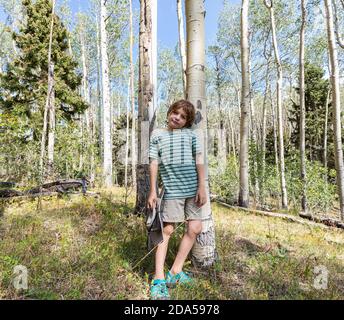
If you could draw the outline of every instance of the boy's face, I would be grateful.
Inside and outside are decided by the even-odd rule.
[[[174,129],[179,129],[183,128],[186,124],[187,120],[187,115],[183,109],[184,108],[179,108],[177,109],[172,111],[168,116],[168,125],[169,129],[173,130]]]

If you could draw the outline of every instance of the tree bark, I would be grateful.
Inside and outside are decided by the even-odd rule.
[[[241,102],[240,132],[240,186],[238,203],[239,201],[239,206],[248,208],[249,204],[249,165],[248,150],[249,128],[250,97],[249,62],[249,29],[248,22],[249,0],[242,0],[241,13],[241,69],[242,79]]]
[[[266,160],[266,123],[267,106],[268,94],[270,90],[271,92],[270,81],[270,77],[269,73],[270,69],[270,60],[268,57],[267,62],[267,66],[265,79],[266,81],[265,85],[265,89],[263,103],[262,125],[261,149],[262,151],[262,175],[260,189],[260,201],[262,204],[265,202],[263,193],[264,193],[265,186],[265,182]]]
[[[326,20],[328,40],[328,45],[331,64],[331,77],[332,93],[333,115],[334,139],[335,151],[334,149],[335,157],[335,163],[337,174],[337,180],[338,192],[340,203],[340,207],[341,219],[344,220],[344,179],[343,156],[342,138],[341,129],[341,103],[340,98],[339,75],[338,56],[335,38],[333,15],[332,8],[330,0],[324,0],[326,16]]]
[[[132,0],[130,0],[129,3],[130,11],[130,15],[129,20],[130,18],[130,97],[131,105],[132,119],[131,142],[132,140],[131,149],[132,171],[132,185],[135,190],[137,185],[136,180],[136,168],[137,164],[136,147],[136,123],[135,100],[135,95],[134,78],[134,74],[133,51],[133,21],[132,4]]]
[[[54,24],[55,4],[55,0],[52,0],[52,9],[51,18],[49,39],[48,58],[48,88],[46,101],[44,111],[43,126],[41,142],[40,167],[41,176],[41,180],[43,179],[45,171],[44,165],[46,146],[46,139],[48,127],[48,121],[50,125],[49,128],[49,135],[48,139],[50,143],[48,149],[48,166],[52,165],[53,161],[53,154],[54,142],[53,144],[54,130],[55,128],[51,123],[55,124],[54,120],[55,116],[54,114],[50,114],[51,111],[54,111],[54,106],[52,106],[52,98],[54,94],[53,77],[54,68],[52,65],[52,52],[53,30]],[[47,119],[49,115],[49,120]]]
[[[329,87],[327,94],[325,105],[325,114],[324,127],[323,146],[323,165],[325,169],[326,173],[325,178],[327,182],[327,144],[328,126],[328,121],[329,107],[330,93],[331,91]]]
[[[101,58],[102,80],[102,89],[103,93],[102,97],[103,113],[103,176],[104,180],[103,182],[105,187],[112,187],[113,184],[112,179],[112,155],[111,122],[110,90],[109,83],[108,55],[107,50],[108,44],[106,26],[107,13],[106,4],[106,0],[100,0],[100,39],[101,43],[100,47],[101,51]]]
[[[217,256],[215,244],[215,228],[211,210],[210,201],[208,177],[208,161],[206,144],[207,130],[207,118],[205,88],[205,34],[204,27],[205,12],[203,0],[186,0],[185,4],[187,39],[187,99],[196,107],[196,118],[193,127],[200,138],[204,158],[205,174],[205,181],[207,193],[207,202],[202,208],[202,215],[204,219],[202,222],[202,233],[197,237],[191,253],[192,260],[195,266],[202,267],[210,267],[215,261]]]
[[[279,153],[279,163],[280,179],[282,202],[282,208],[288,209],[287,188],[286,190],[285,172],[284,149],[283,119],[282,104],[283,76],[283,72],[278,48],[276,32],[276,28],[274,12],[273,0],[264,0],[264,2],[269,11],[270,15],[270,19],[272,35],[273,44],[275,57],[275,62],[277,70],[277,119],[278,125],[277,127],[278,131]]]
[[[157,56],[153,52],[153,24],[153,18],[156,22],[156,10],[154,10],[154,18],[152,9],[156,8],[156,0],[140,0],[140,24],[139,47],[139,81],[138,104],[138,155],[137,176],[136,203],[135,214],[142,214],[145,209],[150,186],[149,183],[149,160],[148,156],[149,148],[149,139],[153,129],[155,121],[155,103],[156,99],[154,95],[156,88],[154,88],[154,77],[153,64],[157,62],[152,59]]]
[[[184,93],[184,97],[186,97],[187,80],[186,75],[186,62],[187,64],[186,57],[185,39],[184,34],[184,21],[182,7],[182,0],[177,0],[177,15],[178,21],[179,41],[179,47],[181,62],[182,72],[182,76]]]
[[[306,0],[301,0],[301,7],[302,13],[300,35],[299,65],[299,76],[300,98],[300,142],[299,146],[300,150],[300,175],[302,186],[302,191],[301,208],[303,212],[307,212],[306,182],[306,166],[305,143],[305,56],[305,47],[304,42],[305,38],[306,16]]]
[[[48,99],[49,122],[48,139],[48,164],[47,162],[48,169],[48,173],[49,179],[53,179],[52,174],[53,176],[54,168],[54,156],[55,134],[55,124],[56,120],[55,105],[55,92],[54,88],[55,84],[54,79],[54,64],[52,61],[50,64],[48,80],[48,88],[50,88],[49,92],[50,92]]]
[[[127,194],[128,184],[128,165],[129,147],[129,143],[130,139],[129,134],[129,124],[130,106],[129,101],[130,101],[131,81],[131,79],[129,79],[128,88],[127,102],[126,115],[126,138],[125,157],[125,170],[124,183],[126,191],[126,195]]]

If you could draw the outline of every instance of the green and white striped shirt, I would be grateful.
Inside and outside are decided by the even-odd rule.
[[[169,131],[166,129],[157,129],[153,131],[150,141],[149,158],[158,160],[159,164],[159,170],[162,181],[165,188],[164,199],[176,199],[192,197],[196,195],[198,185],[198,181],[195,157],[196,159],[196,154],[201,154],[201,149],[197,135],[191,129],[185,128]]]

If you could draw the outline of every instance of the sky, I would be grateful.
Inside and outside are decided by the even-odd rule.
[[[176,0],[158,0],[158,46],[165,47],[174,48],[178,41],[178,31],[176,7]],[[216,39],[217,25],[218,17],[223,7],[224,1],[227,1],[231,3],[238,3],[240,0],[205,0],[206,17],[205,21],[206,37],[206,45],[212,45]],[[74,14],[80,10],[83,11],[88,11],[90,4],[90,0],[66,0],[68,1]],[[140,0],[133,0],[133,5],[134,9],[139,10]],[[0,7],[0,21],[4,21],[5,17]],[[58,2],[63,0],[55,0]]]
[[[178,41],[178,28],[177,21],[176,0],[158,0],[158,45],[164,47],[174,48]],[[206,44],[208,45],[213,43],[216,38],[218,16],[223,6],[224,0],[205,0],[206,18],[205,22],[206,24]],[[89,0],[70,0],[71,8],[74,14],[80,9],[86,11],[89,5]],[[139,10],[139,0],[133,0],[133,5],[134,9]],[[237,2],[240,0],[233,0],[230,2]]]

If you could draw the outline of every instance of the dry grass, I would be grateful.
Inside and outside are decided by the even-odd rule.
[[[0,298],[5,299],[149,299],[149,281],[153,271],[152,255],[145,259],[135,270],[131,269],[146,253],[145,230],[143,218],[130,215],[134,199],[132,195],[129,199],[128,206],[124,205],[124,189],[115,188],[111,190],[102,190],[101,198],[56,198],[42,201],[42,210],[38,211],[36,201],[13,204],[6,208],[0,222]],[[344,299],[344,232],[340,230],[309,227],[276,219],[257,216],[241,211],[231,210],[213,203],[213,211],[216,224],[217,247],[221,259],[213,269],[205,273],[195,272],[198,285],[192,289],[178,288],[171,291],[174,299]],[[13,268],[17,265],[25,265],[29,273],[28,290],[17,292],[13,286]],[[321,265],[325,266],[329,272],[327,289],[318,290],[313,287],[315,277],[314,268]],[[172,239],[166,265],[171,265],[182,233],[182,229]],[[192,269],[189,262],[186,267]]]

